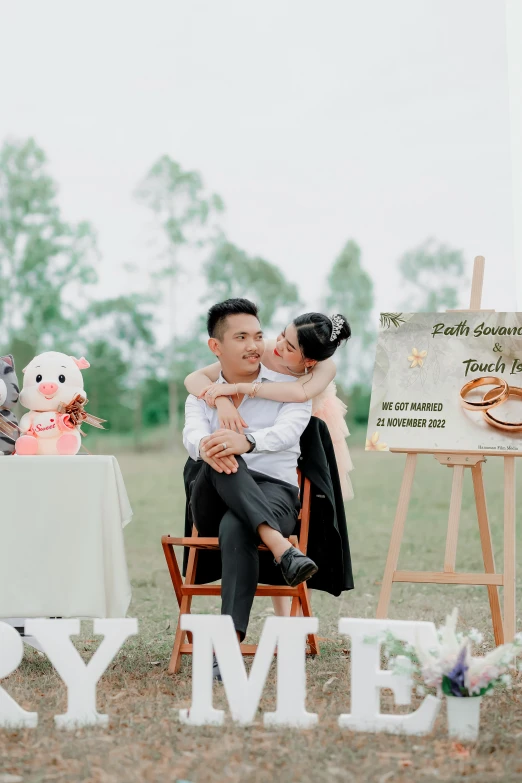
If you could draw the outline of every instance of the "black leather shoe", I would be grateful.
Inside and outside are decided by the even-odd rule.
[[[222,678],[220,672],[218,663],[215,654],[213,654],[213,679],[218,680],[216,681],[222,682]]]
[[[283,576],[288,585],[295,587],[308,579],[318,571],[317,565],[309,558],[296,548],[292,546],[283,553],[279,564],[281,568]]]

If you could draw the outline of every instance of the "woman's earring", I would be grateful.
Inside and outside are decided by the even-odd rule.
[[[305,374],[308,374],[308,368],[309,367],[305,366]]]

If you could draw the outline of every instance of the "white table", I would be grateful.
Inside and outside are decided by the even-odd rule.
[[[131,591],[124,549],[123,528],[131,519],[132,512],[118,462],[114,456],[77,456],[0,456],[0,618],[15,617],[125,617],[131,598]]]

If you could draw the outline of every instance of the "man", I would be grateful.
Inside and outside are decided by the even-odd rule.
[[[296,469],[300,451],[299,440],[311,417],[311,402],[284,403],[235,395],[234,401],[248,425],[243,435],[230,430],[219,429],[218,411],[190,394],[187,400],[183,441],[191,459],[204,461],[191,490],[190,502],[195,525],[202,536],[219,536],[222,564],[222,614],[231,615],[240,642],[245,637],[251,608],[258,582],[259,568],[258,547],[260,540],[267,546],[280,566],[284,580],[294,587],[309,578],[318,570],[316,564],[291,545],[287,538],[295,529],[299,508],[299,492]],[[275,381],[288,382],[288,376],[270,371],[260,363],[264,342],[256,305],[244,299],[230,299],[209,309],[207,324],[209,336],[208,345],[221,363],[220,382],[230,383]],[[216,663],[214,675],[220,679]]]

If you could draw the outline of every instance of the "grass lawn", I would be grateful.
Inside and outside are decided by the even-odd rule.
[[[391,783],[398,781],[519,781],[522,777],[522,678],[516,681],[513,689],[483,700],[480,739],[476,745],[460,746],[448,740],[444,706],[431,737],[411,739],[384,735],[355,734],[337,727],[338,714],[349,711],[349,640],[337,635],[338,618],[344,616],[374,617],[404,462],[402,455],[366,454],[359,445],[351,447],[356,469],[352,475],[357,498],[346,505],[356,589],[337,598],[314,592],[313,607],[320,620],[319,633],[325,638],[319,658],[308,661],[308,709],[319,713],[319,726],[304,732],[264,729],[261,712],[275,709],[275,665],[266,688],[255,725],[246,729],[234,727],[228,717],[224,727],[196,729],[179,725],[177,709],[190,705],[191,667],[187,657],[178,676],[166,674],[178,609],[159,542],[163,533],[181,533],[183,520],[182,451],[167,455],[154,452],[118,455],[135,514],[125,533],[134,596],[129,615],[139,619],[140,635],[128,641],[98,685],[98,709],[111,715],[109,730],[81,730],[71,734],[55,730],[52,716],[65,710],[66,691],[47,659],[28,649],[20,669],[3,682],[6,690],[25,708],[40,713],[37,730],[0,731],[0,783],[51,781],[94,781],[101,783],[184,780],[199,783],[274,781],[278,783],[364,781]],[[452,472],[437,464],[432,457],[422,457],[419,464],[399,567],[442,570]],[[390,617],[443,621],[446,613],[458,604],[463,626],[475,626],[484,632],[488,647],[492,642],[486,587],[406,585],[393,587]],[[457,565],[463,571],[483,570],[470,476],[466,476]],[[502,460],[491,458],[485,467],[486,487],[498,571],[502,571]],[[272,607],[269,599],[256,599],[248,633],[255,639]],[[99,643],[92,635],[92,624],[85,621],[78,647],[87,659]],[[220,610],[215,599],[196,599],[195,611],[216,612]],[[227,708],[220,685],[214,685],[215,706]],[[383,692],[383,710],[393,710],[390,694]]]

